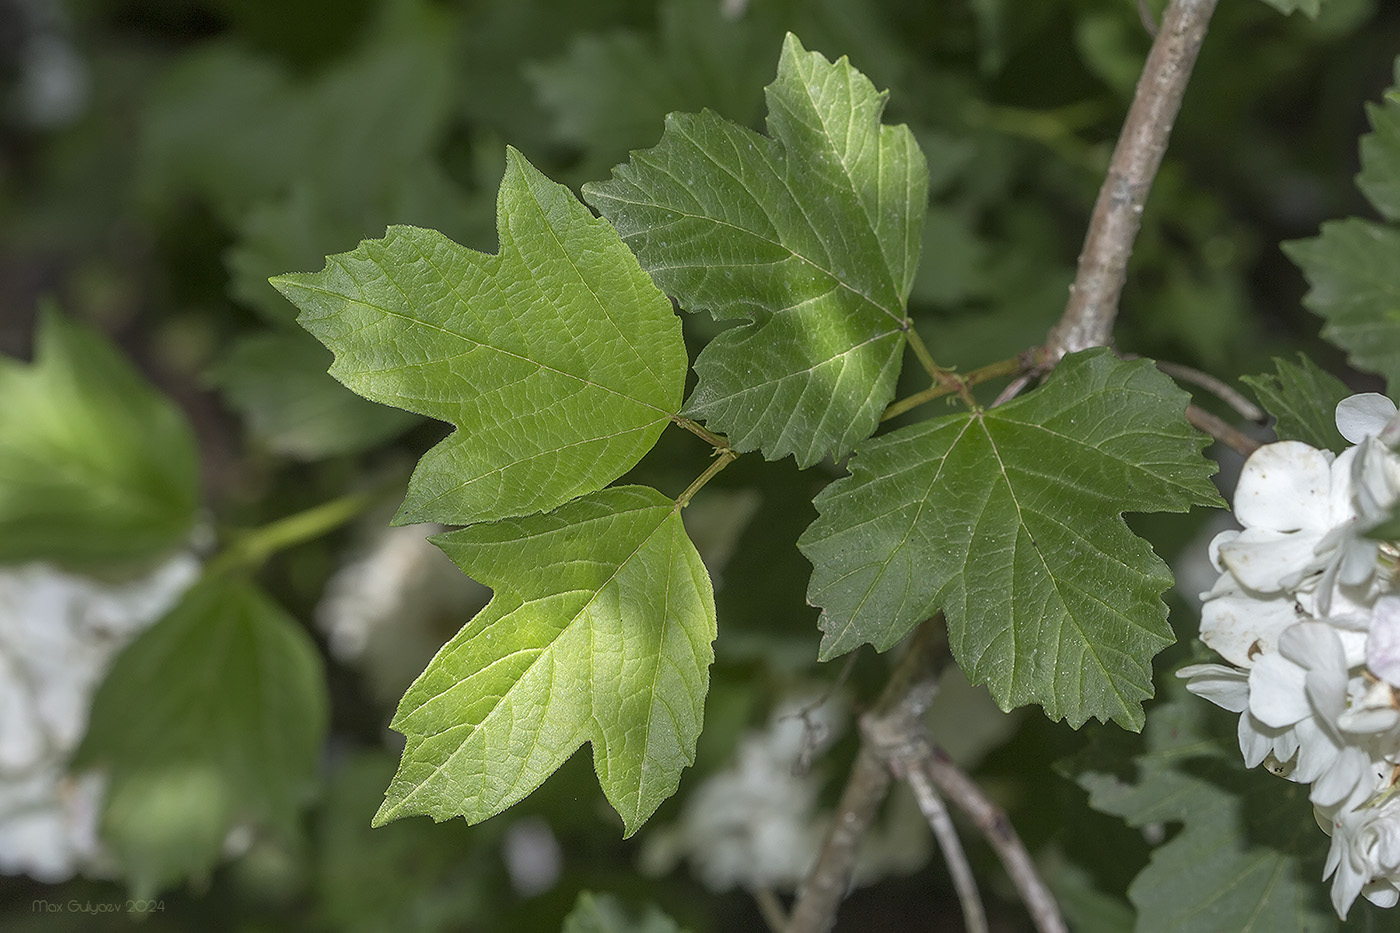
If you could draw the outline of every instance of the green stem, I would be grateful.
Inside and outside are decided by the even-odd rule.
[[[713,446],[718,451],[729,450],[729,440],[722,435],[711,432],[695,421],[678,415],[670,415],[671,419],[674,423],[704,440]]]
[[[676,500],[676,508],[681,509],[686,507],[695,494],[717,474],[738,458],[739,454],[726,447],[719,450],[717,459],[694,481],[687,488]]]
[[[241,567],[256,568],[279,551],[317,538],[339,527],[362,513],[381,497],[383,490],[373,490],[346,495],[280,519],[263,526],[238,533],[230,542],[207,566],[206,572],[211,576]]]
[[[928,388],[891,404],[880,417],[882,421],[889,420],[928,401],[950,394],[959,393],[972,409],[977,407],[975,401],[970,401],[970,387],[995,378],[1016,375],[1033,368],[1039,357],[1039,352],[1034,352],[996,362],[964,374],[957,374],[947,371],[942,371],[935,384]]]
[[[910,347],[927,373],[936,381],[941,381],[947,372],[934,361],[930,353],[910,321],[906,317],[906,335]]]

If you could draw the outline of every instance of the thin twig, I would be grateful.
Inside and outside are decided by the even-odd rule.
[[[765,887],[760,887],[751,892],[756,904],[765,923],[773,933],[784,933],[788,923],[785,911],[779,898],[772,889]]]
[[[851,884],[859,848],[872,823],[892,781],[889,770],[883,758],[874,751],[870,743],[863,741],[837,807],[833,820],[816,862],[799,890],[790,915],[787,933],[826,933],[835,922],[837,911]],[[906,653],[897,666],[880,697],[876,710],[889,709],[923,695],[940,659],[942,627],[927,622],[916,630]]]
[[[928,388],[892,403],[881,416],[881,421],[889,420],[928,401],[957,392],[968,393],[970,387],[995,378],[1014,375],[1039,367],[1042,358],[1038,348],[1013,357],[999,361],[962,374],[942,369],[934,384]],[[969,407],[975,407],[975,399],[969,402]],[[969,395],[965,395],[963,400],[968,401]]]
[[[1053,361],[1067,353],[1108,343],[1125,279],[1127,265],[1140,224],[1143,207],[1166,148],[1170,132],[1217,0],[1172,0],[1165,11],[1136,89],[1135,95],[1098,196],[1065,311],[1046,341]]]
[[[718,450],[729,449],[729,440],[722,435],[715,434],[693,420],[674,414],[670,416],[673,423],[694,434],[713,446]]]
[[[676,507],[680,509],[685,508],[696,493],[716,475],[731,463],[738,458],[739,454],[729,448],[717,449],[718,456],[697,479],[690,484],[676,500]]]
[[[1261,442],[1250,437],[1212,413],[1192,404],[1187,406],[1186,415],[1187,419],[1193,426],[1246,457],[1262,446]]]
[[[802,885],[790,916],[787,933],[826,933],[834,923],[837,911],[850,885],[859,848],[892,782],[884,760],[862,744],[837,807],[835,817],[815,864]]]
[[[1266,413],[1237,390],[1222,380],[1201,371],[1180,364],[1157,360],[1155,364],[1157,369],[1179,381],[1193,384],[1205,389],[1227,404],[1244,418],[1262,424],[1268,419]]]
[[[1138,0],[1137,6],[1141,22],[1145,30],[1149,36],[1155,39],[1159,30],[1148,0]]]
[[[920,808],[931,828],[943,854],[962,908],[965,928],[970,933],[988,933],[989,927],[975,878],[948,810],[928,776],[920,768],[902,774],[914,793]]]
[[[1065,933],[1067,927],[1054,897],[1040,877],[1028,852],[1011,825],[1004,812],[989,799],[978,784],[961,771],[941,749],[927,745],[919,760],[920,768],[944,796],[967,815],[996,852],[1026,906],[1037,929],[1043,933]]]

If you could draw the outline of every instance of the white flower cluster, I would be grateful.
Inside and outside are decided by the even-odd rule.
[[[1332,904],[1343,919],[1359,894],[1385,908],[1400,902],[1400,704],[1400,591],[1395,580],[1400,549],[1365,535],[1389,518],[1400,497],[1400,421],[1395,404],[1383,396],[1365,393],[1337,405],[1336,426],[1352,446],[1338,456],[1292,440],[1263,446],[1246,461],[1235,493],[1234,512],[1244,530],[1222,532],[1211,542],[1210,556],[1221,577],[1203,597],[1200,639],[1230,663],[1192,665],[1180,671],[1191,691],[1239,715],[1238,738],[1245,761],[1307,786],[1319,823],[1333,838],[1323,877],[1333,877]]]
[[[92,867],[101,854],[97,838],[97,820],[105,782],[99,774],[77,776],[67,773],[67,760],[86,730],[92,696],[120,649],[170,608],[199,574],[199,562],[192,556],[181,554],[140,580],[124,584],[105,584],[42,564],[30,564],[0,571],[0,874],[24,873],[44,882],[59,882]]]

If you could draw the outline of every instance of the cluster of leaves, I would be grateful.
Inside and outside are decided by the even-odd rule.
[[[93,119],[38,148],[8,127],[17,172],[0,176],[6,245],[80,316],[119,334],[180,401],[198,432],[89,329],[52,314],[40,325],[34,363],[1,367],[0,462],[0,561],[45,560],[120,576],[186,543],[204,508],[222,523],[265,524],[419,457],[398,519],[468,526],[436,540],[495,595],[409,687],[393,724],[409,741],[397,775],[378,748],[316,773],[328,719],[326,661],[303,630],[340,540],[279,554],[255,579],[222,563],[122,657],[103,688],[78,763],[105,767],[113,780],[102,831],[137,891],[211,875],[230,825],[272,828],[212,890],[336,928],[557,925],[579,888],[626,885],[633,851],[600,841],[593,775],[569,755],[589,741],[599,784],[631,835],[690,774],[720,764],[739,731],[821,656],[895,645],[921,618],[944,611],[958,662],[1004,706],[1038,703],[1054,718],[1141,727],[1156,652],[1173,639],[1161,597],[1171,577],[1123,512],[1176,512],[1216,501],[1178,389],[1149,365],[1095,352],[1066,360],[1049,382],[1010,405],[879,425],[888,402],[928,384],[924,367],[901,365],[915,333],[941,365],[969,369],[1037,344],[1059,310],[1089,205],[1148,40],[1132,4],[870,4],[687,0],[451,5],[392,0],[308,5],[304,19],[256,0],[207,0],[190,13],[150,1],[82,7],[76,21],[94,41]],[[1250,307],[1291,302],[1268,248],[1348,204],[1337,170],[1366,78],[1348,69],[1321,102],[1309,88],[1339,62],[1393,57],[1393,29],[1357,33],[1375,3],[1331,0],[1316,22],[1241,3],[1220,10],[1139,245],[1119,345],[1235,375],[1297,345]],[[511,814],[540,813],[594,871],[533,904],[511,898],[500,863],[501,820],[472,831],[413,820],[367,829],[411,812],[482,820],[529,795]],[[1050,825],[1036,838],[1035,813],[1064,812],[1042,767],[1075,742],[1042,721],[1018,735],[1009,768],[1035,845],[1057,840],[1109,892],[1141,841],[1098,855]],[[1363,297],[1349,244],[1327,227],[1328,260],[1305,264],[1320,314],[1352,328],[1396,295],[1379,264]],[[1338,390],[1320,370],[1285,365],[1254,384],[1283,433],[1327,430],[1314,401]],[[376,745],[380,723],[343,670],[330,663],[336,742]],[[1363,183],[1385,218],[1395,126],[1393,101],[1374,108]],[[703,447],[672,424],[696,417],[742,456],[681,510],[676,495],[706,464]],[[758,493],[757,517],[720,550],[706,544],[699,511],[738,490]],[[0,346],[24,354],[30,294],[6,290]],[[584,899],[568,921],[579,930],[631,923],[614,903]],[[1384,245],[1393,225],[1348,220],[1339,231]],[[1260,117],[1297,97],[1307,133]],[[692,891],[672,886],[668,904],[703,929]],[[869,690],[885,668],[867,656],[855,667],[855,688]],[[1338,335],[1357,367],[1383,370],[1384,360]],[[1281,207],[1309,191],[1307,217]],[[1133,521],[1166,554],[1152,520]],[[689,342],[698,382],[686,393]],[[636,928],[673,928],[649,915]]]

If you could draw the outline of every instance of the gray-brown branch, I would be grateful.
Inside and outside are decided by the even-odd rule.
[[[1052,362],[1067,353],[1108,344],[1126,276],[1127,265],[1150,188],[1161,163],[1176,116],[1217,0],[1171,0],[1163,15],[1097,200],[1066,307],[1045,345]]]

